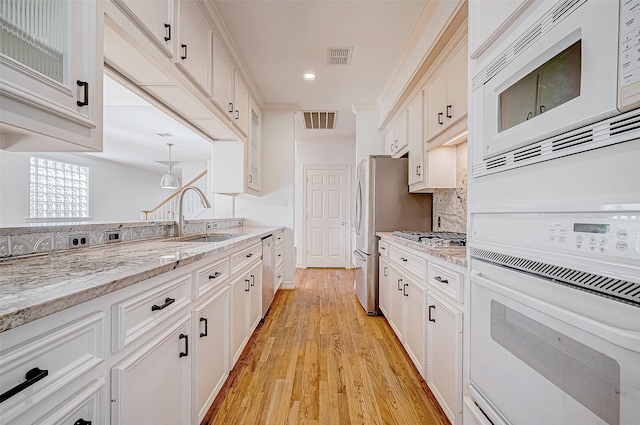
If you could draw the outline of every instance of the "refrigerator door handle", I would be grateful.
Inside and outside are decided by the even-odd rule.
[[[357,250],[354,251],[354,256],[358,259],[362,261],[366,261],[366,258]]]
[[[362,201],[363,203],[362,196],[362,190],[360,181],[358,181],[357,186],[355,203],[355,207],[354,224],[357,236],[360,235],[362,216],[362,206],[363,208]]]

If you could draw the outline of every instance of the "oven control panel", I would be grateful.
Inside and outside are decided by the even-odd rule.
[[[473,218],[471,240],[496,242],[530,247],[548,251],[567,252],[598,258],[604,256],[640,260],[640,211],[626,214],[588,213],[571,214],[567,213],[544,213],[482,214]]]

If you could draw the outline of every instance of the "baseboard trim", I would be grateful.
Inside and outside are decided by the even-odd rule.
[[[295,289],[295,282],[285,282],[283,281],[280,287],[280,289],[289,289],[287,290]]]

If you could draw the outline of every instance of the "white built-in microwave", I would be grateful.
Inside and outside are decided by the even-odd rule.
[[[568,0],[555,3],[536,23],[513,36],[514,42],[473,79],[473,101],[482,111],[483,159],[487,159],[613,116],[640,107],[640,0]]]

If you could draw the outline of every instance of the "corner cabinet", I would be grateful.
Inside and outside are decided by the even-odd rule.
[[[255,192],[261,192],[261,143],[262,117],[260,111],[252,98],[249,98],[249,116],[250,124],[249,132],[246,156],[247,156],[247,188]]]
[[[0,37],[3,41],[0,47],[0,148],[16,151],[102,151],[102,117],[103,41],[102,36],[103,16],[99,13],[96,0],[60,0],[53,2],[24,2],[20,8],[14,8],[4,1],[0,7]],[[47,16],[55,25],[46,25],[40,17]]]

